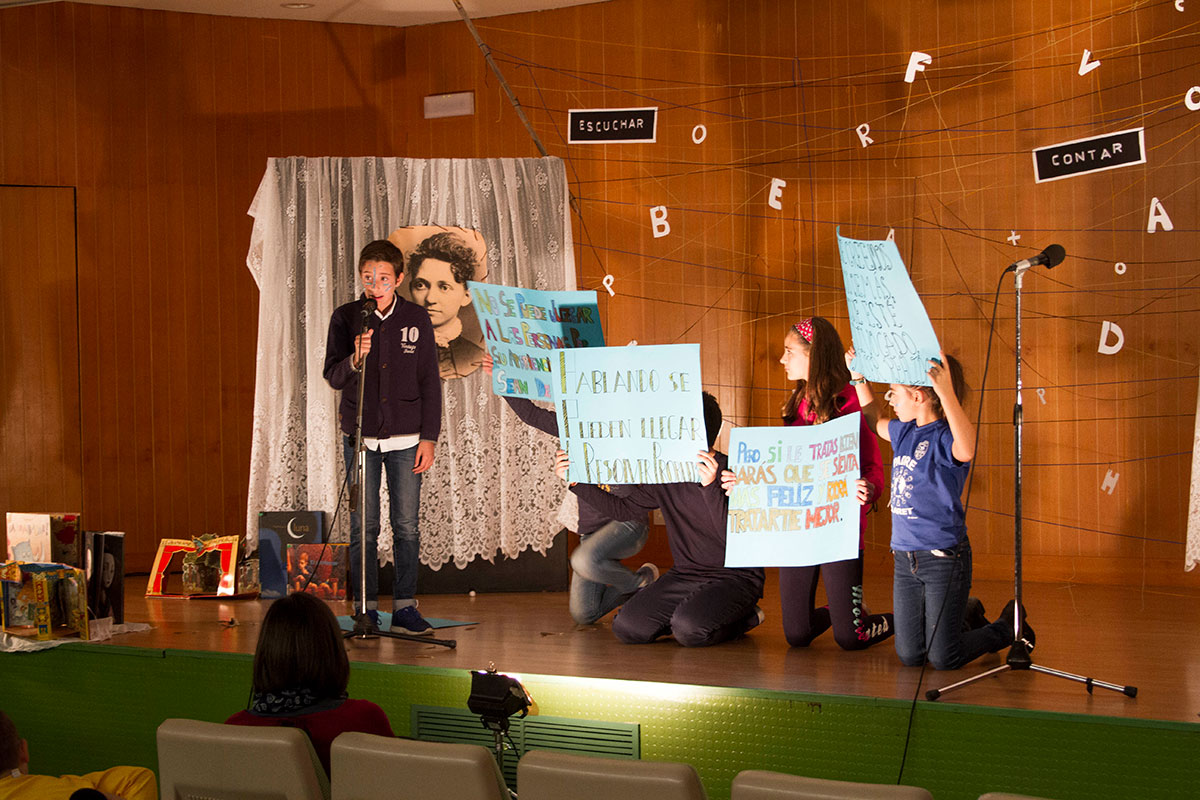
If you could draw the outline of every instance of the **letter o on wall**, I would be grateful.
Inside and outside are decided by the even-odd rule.
[[[1194,86],[1189,89],[1185,95],[1185,105],[1189,110],[1194,111],[1200,110],[1200,86]]]

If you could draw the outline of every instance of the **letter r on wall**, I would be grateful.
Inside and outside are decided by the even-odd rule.
[[[863,148],[875,142],[869,135],[870,127],[868,123],[862,123],[855,129]]]

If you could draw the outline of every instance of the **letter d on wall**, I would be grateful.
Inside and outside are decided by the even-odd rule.
[[[1104,320],[1102,327],[1102,331],[1098,348],[1098,352],[1102,354],[1115,354],[1122,349],[1124,341],[1124,337],[1122,329],[1115,323]],[[1110,332],[1116,335],[1116,342],[1109,345],[1108,340]]]

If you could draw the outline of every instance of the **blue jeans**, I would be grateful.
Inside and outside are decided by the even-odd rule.
[[[572,578],[570,586],[569,607],[572,618],[579,624],[591,624],[619,606],[638,589],[640,577],[620,563],[620,559],[631,557],[641,551],[648,537],[648,526],[643,522],[613,520],[592,533],[581,535],[581,542],[571,555]]]
[[[419,552],[419,511],[421,475],[412,473],[417,450],[415,446],[408,449],[389,452],[366,450],[366,474],[363,494],[366,516],[365,536],[367,559],[366,582],[366,598],[373,608],[378,596],[378,566],[377,543],[380,526],[381,467],[386,467],[387,482],[390,504],[390,521],[393,533],[393,559],[394,563],[393,608],[412,605],[416,587]],[[350,597],[357,599],[361,584],[360,573],[362,541],[359,513],[351,512],[350,565]],[[347,470],[357,469],[354,449],[354,436],[343,436],[344,456]]]
[[[936,669],[957,669],[985,653],[996,651],[1012,643],[1012,630],[999,621],[972,631],[963,632],[963,619],[971,585],[972,559],[970,543],[964,539],[958,546],[947,550],[894,551],[894,578],[893,609],[895,625],[895,646],[900,659],[906,666],[920,666],[927,660]]]

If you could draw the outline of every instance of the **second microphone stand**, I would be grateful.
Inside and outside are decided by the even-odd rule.
[[[359,368],[355,445],[356,463],[350,479],[350,511],[359,515],[360,569],[357,604],[353,630],[344,633],[344,638],[365,639],[384,637],[437,645],[453,649],[457,646],[455,640],[381,630],[368,611],[367,603],[366,578],[367,562],[365,505],[366,469],[366,448],[363,439],[363,407],[367,367],[367,359],[364,355]],[[375,311],[375,301],[369,299],[364,303],[361,335],[366,335],[370,315]],[[358,353],[356,346],[353,358]]]
[[[1015,592],[1013,641],[1004,664],[953,684],[926,692],[926,699],[933,701],[946,693],[1009,670],[1030,670],[1085,684],[1089,694],[1097,687],[1120,692],[1131,698],[1137,695],[1137,687],[1118,685],[1071,673],[1061,671],[1034,664],[1030,654],[1032,647],[1022,636],[1024,613],[1022,602],[1022,443],[1023,417],[1022,386],[1021,294],[1023,274],[1033,265],[1027,261],[1014,264],[1004,271],[1014,273],[1016,318],[1015,337],[1015,359],[1016,397],[1013,411],[1015,466],[1014,528],[1015,550]],[[1059,248],[1058,258],[1049,262],[1051,267],[1061,261],[1063,248]]]

